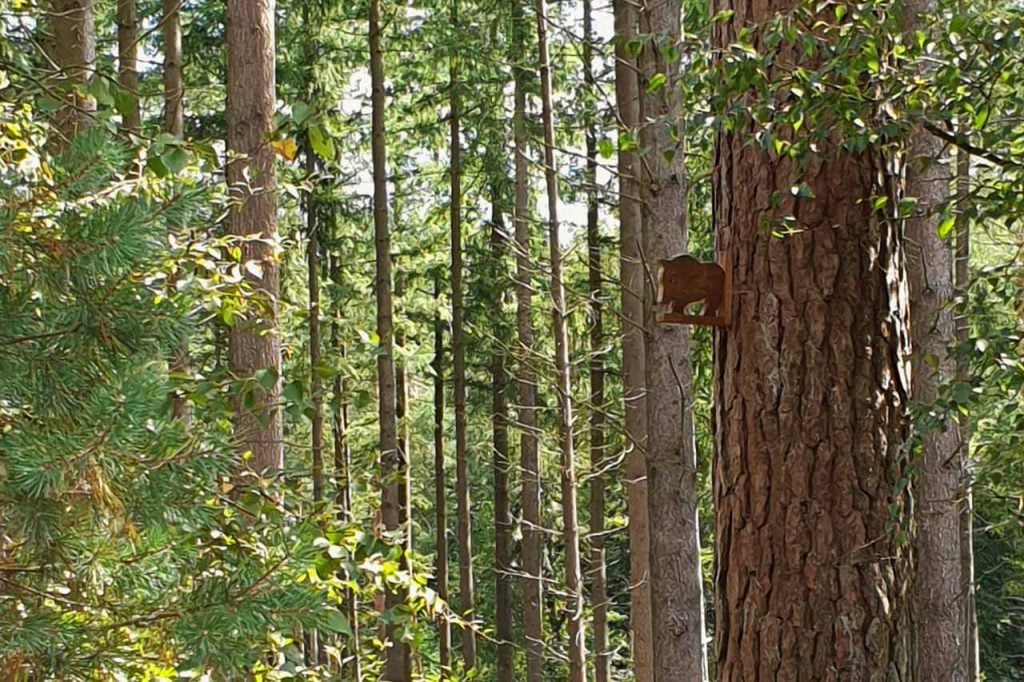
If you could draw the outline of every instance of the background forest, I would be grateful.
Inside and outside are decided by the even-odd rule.
[[[1024,298],[1024,16],[1017,2],[779,0],[754,6],[728,0],[500,1],[0,0],[0,680],[626,680],[1024,680]],[[730,269],[733,320],[725,327],[669,325],[657,321],[657,262],[685,253]]]

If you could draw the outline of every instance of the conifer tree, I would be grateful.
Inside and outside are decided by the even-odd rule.
[[[138,44],[135,0],[118,0],[117,5],[118,78],[118,83],[129,96],[128,105],[122,113],[122,129],[130,133],[138,134],[142,127],[140,102],[138,88],[138,71],[137,66]]]
[[[532,317],[533,307],[533,271],[530,244],[532,214],[530,207],[528,140],[526,113],[528,71],[525,64],[527,27],[523,3],[517,1],[513,7],[513,53],[518,56],[514,63],[514,109],[513,120],[515,187],[514,221],[515,225],[517,336],[517,361],[516,376],[518,403],[517,421],[520,432],[520,452],[522,475],[523,545],[522,552],[523,594],[523,631],[526,649],[526,682],[541,682],[544,676],[543,593],[542,551],[544,538],[541,515],[541,472],[538,437],[537,404],[537,374],[533,366],[533,353],[535,333]]]
[[[657,323],[654,282],[647,279],[644,330],[646,394],[648,404],[658,407],[647,411],[647,478],[650,525],[650,568],[655,680],[689,679],[696,681],[707,678],[699,522],[697,511],[697,484],[690,335],[687,327]],[[685,149],[679,130],[679,56],[679,47],[682,4],[670,0],[650,3],[640,13],[640,33],[646,37],[639,59],[640,118],[645,122],[640,138],[644,152],[641,178],[643,262],[647,273],[657,272],[657,264],[683,253],[688,249]]]
[[[597,190],[597,126],[594,109],[588,105],[585,136],[586,154],[586,172],[588,271],[588,295],[590,300],[589,343],[590,420],[589,431],[591,468],[590,503],[590,563],[588,571],[593,612],[595,682],[610,682],[610,650],[609,652],[607,573],[605,549],[605,522],[604,518],[605,488],[604,469],[606,465],[605,428],[605,387],[603,305],[601,254],[601,237],[599,233],[599,210]],[[587,97],[595,96],[596,82],[593,70],[593,45],[592,0],[583,0],[583,52],[585,84],[588,88]]]
[[[280,408],[282,367],[279,332],[277,328],[279,275],[275,252],[277,235],[275,154],[268,140],[275,127],[273,118],[276,98],[274,0],[231,0],[227,5],[227,41],[228,63],[227,102],[228,152],[231,157],[227,169],[228,186],[235,203],[228,216],[228,232],[237,239],[242,262],[246,264],[246,277],[253,289],[253,303],[246,319],[236,321],[229,331],[229,368],[234,377],[244,385],[237,398],[234,422],[237,439],[243,452],[251,453],[246,466],[254,471],[278,472],[284,467],[283,422]],[[269,380],[250,383],[262,373],[267,373]]]
[[[625,474],[629,522],[630,568],[630,628],[633,658],[633,671],[637,682],[649,682],[653,679],[653,635],[651,621],[650,570],[650,532],[645,451],[647,440],[647,401],[645,389],[644,308],[644,280],[641,260],[642,218],[640,199],[640,165],[636,142],[639,123],[639,92],[637,55],[638,15],[635,5],[629,0],[615,0],[613,4],[616,37],[615,46],[615,85],[616,107],[619,122],[617,155],[619,234],[619,285],[621,289],[621,329],[623,401],[625,446]]]
[[[452,380],[455,424],[457,531],[459,554],[459,581],[460,609],[464,617],[472,619],[475,606],[475,591],[472,550],[472,526],[467,435],[466,402],[467,398],[466,379],[465,314],[463,285],[461,132],[458,57],[453,53],[450,58],[449,98],[450,110],[450,209],[452,329],[453,376]],[[472,670],[476,665],[476,634],[474,628],[463,628],[461,633],[463,661],[467,670]],[[452,26],[458,26],[458,0],[451,0]]]
[[[377,310],[377,331],[379,348],[377,359],[378,408],[381,472],[381,521],[386,531],[397,532],[401,525],[401,491],[402,468],[397,429],[391,254],[385,126],[384,73],[380,0],[371,0],[369,7],[369,44],[372,112],[373,210],[376,272],[374,285]],[[398,628],[394,622],[389,622],[385,629],[390,646],[386,653],[385,679],[395,682],[409,679],[404,643],[398,640]],[[385,608],[391,611],[401,603],[403,596],[393,587],[385,594]]]
[[[558,210],[559,193],[555,152],[555,130],[552,85],[552,66],[547,36],[548,20],[545,0],[536,0],[535,4],[544,137],[544,164],[547,199],[550,280],[557,383],[559,447],[561,456],[561,485],[565,562],[567,615],[569,623],[569,648],[570,681],[581,682],[586,678],[585,637],[577,500],[573,424],[572,383],[570,374],[569,341],[567,326],[568,311],[563,279]]]

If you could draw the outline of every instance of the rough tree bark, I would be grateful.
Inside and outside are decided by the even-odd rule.
[[[163,81],[164,131],[177,138],[183,137],[184,116],[183,101],[183,64],[180,6],[180,0],[164,0],[163,7],[162,28],[164,48]],[[172,352],[168,367],[171,375],[184,377],[190,374],[190,357],[188,341],[185,341]],[[191,425],[192,409],[184,392],[175,389],[171,397],[172,415],[187,428]]]
[[[49,13],[51,35],[47,41],[52,60],[59,70],[57,76],[61,84],[61,91],[66,93],[66,99],[56,114],[54,122],[56,136],[49,143],[56,152],[65,148],[76,135],[90,125],[95,106],[94,100],[83,92],[93,74],[96,56],[96,41],[94,11],[94,0],[50,0]]]
[[[241,449],[253,453],[246,466],[251,470],[278,472],[283,468],[283,428],[280,408],[281,390],[281,356],[277,320],[279,273],[274,251],[277,235],[275,157],[268,140],[275,126],[273,119],[276,98],[274,0],[227,0],[227,148],[231,158],[227,168],[227,181],[234,203],[227,220],[228,233],[239,240],[243,261],[257,263],[259,275],[248,269],[245,279],[257,294],[249,316],[233,325],[229,331],[228,358],[230,372],[237,380],[249,380],[265,369],[276,373],[278,379],[267,389],[257,383],[250,394],[238,396],[233,426]]]
[[[494,276],[495,298],[492,304],[493,316],[492,330],[496,336],[491,361],[492,427],[495,533],[495,602],[497,649],[497,682],[513,682],[515,670],[513,591],[513,547],[512,534],[513,524],[510,510],[509,487],[510,463],[509,459],[508,372],[506,365],[507,340],[501,332],[504,328],[505,286],[507,279],[504,262],[507,249],[505,231],[499,201],[499,190],[493,189],[490,242]]]
[[[645,452],[647,437],[647,417],[645,383],[645,356],[643,335],[644,313],[643,302],[644,280],[641,260],[642,218],[639,181],[641,170],[639,156],[634,145],[621,144],[629,137],[636,136],[639,124],[639,91],[636,54],[630,46],[638,34],[638,14],[633,0],[615,0],[613,4],[616,36],[615,82],[616,104],[620,130],[618,157],[619,192],[621,317],[623,357],[624,425],[627,451],[625,461],[630,554],[630,628],[632,635],[633,671],[636,682],[651,682],[653,678],[653,637],[649,573],[650,533]]]
[[[453,396],[455,417],[457,530],[459,554],[460,609],[464,618],[472,619],[475,608],[475,591],[472,561],[472,534],[470,488],[467,445],[465,349],[464,326],[462,229],[460,109],[458,70],[458,59],[453,48],[450,58],[450,193],[451,272],[452,304]],[[473,628],[466,627],[461,630],[463,660],[467,671],[476,667],[476,634]],[[451,0],[451,24],[458,26],[458,0]]]
[[[897,199],[880,151],[870,148],[858,155],[838,150],[834,140],[819,141],[819,153],[798,168],[755,145],[742,133],[720,134],[715,147],[713,206],[718,244],[731,258],[735,291],[733,325],[716,333],[715,406],[717,456],[713,479],[716,508],[716,639],[718,680],[911,680],[909,553],[902,536],[906,496],[900,485],[905,473],[905,413],[907,406],[907,313],[903,254],[896,221],[872,209],[876,197],[888,197],[887,207],[896,207]],[[790,0],[754,5],[715,0],[711,13],[734,10],[732,18],[714,27],[713,48],[724,51],[743,26],[760,26],[796,5]],[[794,215],[798,231],[779,238],[770,233],[782,215]],[[814,198],[795,197],[790,189],[805,182]],[[771,196],[785,197],[773,210]]]
[[[604,342],[602,277],[597,186],[597,127],[596,112],[590,106],[587,110],[586,135],[586,163],[585,178],[587,198],[588,292],[590,303],[589,338],[590,423],[589,428],[591,475],[589,511],[590,520],[589,539],[591,552],[588,573],[593,613],[593,642],[595,682],[610,682],[610,653],[609,646],[607,576],[605,548],[605,520],[604,516],[605,482],[603,471],[606,457],[605,434],[605,404],[603,346]],[[591,0],[583,0],[583,55],[585,84],[592,95],[597,95],[593,70],[593,21]]]
[[[530,206],[528,140],[526,121],[526,107],[529,72],[523,61],[527,52],[527,24],[522,2],[517,1],[513,8],[513,54],[518,57],[514,63],[514,112],[513,131],[515,151],[515,209],[514,213],[516,262],[517,346],[516,378],[518,399],[518,422],[521,436],[522,504],[523,526],[522,554],[523,594],[523,630],[526,646],[526,682],[544,682],[543,601],[542,551],[544,538],[541,517],[540,465],[536,408],[537,404],[537,376],[533,364],[534,325],[532,320],[533,272],[530,244]]]
[[[381,521],[385,530],[395,532],[401,526],[401,501],[402,455],[399,449],[396,413],[396,380],[395,376],[390,244],[385,125],[384,75],[380,0],[371,0],[369,6],[369,38],[372,120],[371,141],[374,191],[373,206],[376,270],[374,287],[376,296],[378,347],[377,362],[379,431],[381,472]],[[392,643],[387,652],[383,679],[395,682],[408,680],[406,645],[398,640],[396,624],[390,623],[385,627],[387,639]],[[384,607],[389,610],[402,603],[403,595],[396,590],[387,590]]]
[[[920,450],[917,456],[914,611],[916,629],[917,673],[920,679],[965,682],[967,671],[960,549],[960,495],[964,468],[960,448],[960,432],[953,416],[935,419],[926,416],[933,411],[942,384],[954,378],[957,366],[947,347],[955,340],[954,294],[954,265],[951,245],[938,233],[939,210],[950,198],[952,179],[944,142],[920,128],[910,139],[905,179],[906,195],[917,199],[916,209],[905,223],[906,261],[910,300],[912,351],[912,400],[921,414],[914,422],[921,425]],[[935,9],[935,0],[912,0],[904,5],[904,32],[911,37],[923,18]]]
[[[141,108],[139,98],[137,60],[138,48],[137,27],[135,0],[118,0],[116,14],[118,49],[118,85],[132,95],[131,105],[123,113],[121,129],[128,133],[138,134],[141,130]]]
[[[444,323],[441,316],[441,274],[436,272],[434,282],[434,298],[435,306],[434,329],[434,461],[436,546],[435,569],[438,597],[447,604],[449,597],[448,585],[449,581],[447,502],[447,487],[445,471],[444,436]],[[439,658],[442,669],[451,670],[451,628],[448,619],[443,616],[438,621],[439,637]]]
[[[683,326],[657,324],[654,283],[649,274],[645,296],[645,377],[648,404],[659,406],[647,411],[647,476],[650,525],[650,561],[653,628],[654,676],[656,680],[701,680],[707,678],[703,597],[697,505],[697,475],[692,406],[693,399],[689,328]],[[688,251],[685,156],[677,133],[680,105],[677,85],[679,60],[666,58],[680,41],[681,3],[676,0],[658,0],[645,5],[640,14],[640,33],[648,37],[639,56],[642,128],[640,138],[644,154],[641,190],[643,209],[643,253],[645,273],[656,273],[658,262]],[[668,78],[663,88],[650,87],[657,75]]]
[[[558,213],[558,181],[555,154],[555,135],[552,87],[552,69],[547,37],[548,23],[546,0],[536,0],[535,4],[544,137],[544,164],[547,199],[550,278],[558,405],[557,415],[561,461],[561,484],[565,565],[565,596],[569,630],[569,679],[573,682],[582,682],[586,677],[585,636],[577,505],[577,488],[573,434],[573,413],[567,321],[568,313],[563,282]]]

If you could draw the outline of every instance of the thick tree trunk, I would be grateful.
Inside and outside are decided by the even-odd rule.
[[[523,629],[526,648],[526,682],[544,682],[543,598],[542,554],[544,538],[541,515],[540,467],[537,416],[537,378],[533,363],[534,328],[532,319],[533,277],[530,242],[530,206],[528,140],[526,121],[526,106],[529,72],[522,61],[527,53],[527,26],[522,3],[517,0],[514,6],[513,49],[518,58],[514,71],[514,112],[513,131],[515,151],[515,229],[517,328],[517,366],[518,420],[521,436],[522,504],[523,526],[522,554],[523,594]]]
[[[573,437],[573,414],[567,322],[568,312],[562,275],[561,249],[559,244],[558,181],[555,157],[555,130],[552,97],[552,69],[547,38],[547,12],[545,0],[535,0],[544,138],[544,159],[548,214],[548,232],[554,345],[557,383],[559,447],[561,455],[561,485],[565,558],[565,596],[569,630],[568,650],[571,682],[582,682],[586,677],[584,612],[582,594],[574,446]]]
[[[116,13],[118,48],[118,85],[132,95],[132,103],[128,110],[122,113],[122,130],[129,133],[137,134],[141,132],[141,109],[138,90],[138,80],[137,59],[138,49],[137,26],[135,0],[118,0]]]
[[[371,0],[369,7],[369,37],[372,119],[372,157],[374,192],[373,206],[376,268],[375,287],[379,344],[377,359],[378,401],[381,474],[381,521],[386,531],[397,531],[401,524],[401,499],[402,455],[399,449],[397,428],[391,269],[386,152],[384,78],[380,0]],[[384,630],[391,645],[387,650],[384,677],[391,682],[402,682],[408,679],[406,645],[397,640],[397,626],[390,622]],[[385,608],[390,610],[402,603],[403,597],[398,591],[388,590],[385,599]]]
[[[351,458],[347,436],[348,414],[348,405],[341,374],[336,374],[333,380],[332,391],[333,457],[336,489],[335,494],[336,517],[343,522],[350,520],[351,502]],[[361,680],[361,662],[359,652],[358,602],[354,592],[346,587],[345,598],[345,610],[353,633],[345,644],[345,649],[352,664],[352,679]],[[331,351],[333,357],[343,361],[347,356],[347,349],[341,338],[342,305],[336,300],[331,325]],[[339,257],[328,255],[331,281],[336,285],[341,285],[341,265]]]
[[[964,682],[967,673],[960,550],[960,496],[963,473],[959,430],[953,417],[935,420],[925,416],[933,410],[942,384],[954,378],[956,366],[947,349],[955,338],[953,253],[950,244],[938,234],[938,210],[950,197],[951,176],[942,141],[921,130],[912,137],[906,171],[906,193],[918,201],[915,213],[907,219],[905,228],[907,272],[910,296],[912,352],[912,399],[922,414],[915,420],[922,428],[918,463],[915,550],[915,575],[914,608],[919,679]],[[932,10],[933,2],[910,2],[904,9],[913,18]]]
[[[655,290],[649,281],[645,297],[645,377],[648,404],[659,407],[647,411],[647,476],[650,525],[650,561],[653,622],[654,676],[656,680],[701,680],[707,677],[699,524],[697,509],[697,477],[692,404],[693,400],[689,329],[683,326],[658,324],[655,319]],[[681,4],[675,0],[661,0],[647,4],[640,14],[640,31],[649,38],[640,55],[641,118],[646,122],[639,138],[645,153],[641,183],[645,272],[657,272],[657,263],[688,251],[685,163],[677,132],[680,107],[677,85],[679,61],[665,58],[672,48],[678,48],[681,22]],[[661,88],[649,87],[655,75],[667,76],[667,83]]]
[[[164,0],[163,7],[162,28],[164,47],[163,82],[164,118],[164,131],[177,138],[182,138],[184,121],[183,104],[182,42],[181,31],[180,4],[179,0]],[[188,376],[190,372],[189,343],[186,341],[172,352],[169,362],[169,373],[176,376]],[[185,394],[179,390],[175,390],[171,397],[172,415],[187,428],[192,424],[192,410]]]
[[[441,274],[436,272],[434,283],[435,316],[434,321],[434,463],[436,545],[435,569],[438,597],[446,603],[449,599],[448,583],[449,579],[447,508],[447,487],[445,471],[444,436],[444,323],[441,316]],[[439,635],[439,658],[442,669],[451,670],[451,629],[448,619],[442,616],[438,621]]]
[[[605,404],[603,347],[604,343],[602,278],[597,185],[597,129],[596,112],[588,108],[586,127],[586,166],[585,177],[587,197],[588,291],[590,302],[589,339],[590,347],[589,371],[591,412],[589,428],[591,469],[590,502],[590,563],[588,573],[593,614],[594,682],[610,682],[610,664],[611,652],[609,648],[607,574],[605,550],[605,520],[604,515],[605,481],[603,472],[606,457],[605,434]],[[583,49],[585,83],[590,91],[596,95],[596,85],[593,70],[593,24],[591,0],[584,0],[583,7],[584,40]]]
[[[513,682],[515,673],[513,585],[513,546],[512,535],[513,523],[510,510],[509,485],[510,466],[509,451],[508,389],[509,379],[506,364],[507,339],[502,335],[507,275],[504,263],[507,249],[505,231],[498,201],[498,190],[494,189],[492,204],[490,243],[496,279],[494,283],[496,294],[492,309],[494,313],[492,328],[496,336],[491,362],[492,422],[495,534],[495,605],[497,646],[498,650],[497,673],[498,682]]]
[[[227,0],[227,32],[228,60],[227,97],[228,151],[232,159],[227,168],[227,182],[235,203],[228,217],[228,232],[239,240],[243,260],[255,262],[261,271],[259,276],[248,270],[246,276],[256,295],[250,316],[232,326],[229,333],[229,370],[237,380],[250,379],[266,369],[281,375],[280,339],[277,328],[279,274],[274,255],[274,242],[277,236],[275,158],[268,140],[275,126],[273,119],[276,98],[274,0]],[[241,449],[253,453],[246,466],[251,470],[279,472],[283,467],[283,427],[280,407],[281,387],[279,379],[266,389],[257,386],[249,396],[242,395],[236,400],[235,431]]]
[[[639,91],[636,55],[628,47],[638,33],[638,13],[632,0],[614,0],[616,42],[615,81],[616,103],[620,126],[620,142],[618,153],[619,192],[621,316],[623,357],[624,424],[627,451],[625,461],[630,553],[630,625],[632,636],[633,672],[637,682],[653,681],[653,637],[649,570],[650,548],[650,528],[648,510],[648,488],[645,454],[647,438],[647,409],[643,329],[644,321],[644,281],[640,244],[642,237],[642,208],[639,200],[641,165],[636,148],[620,143],[627,134],[636,135],[639,124]]]
[[[959,455],[963,464],[961,488],[962,497],[959,523],[961,582],[965,652],[967,663],[967,678],[969,682],[976,682],[980,675],[980,653],[976,601],[973,540],[973,487],[970,448],[972,426],[968,418],[959,425],[960,447]],[[966,300],[970,283],[970,273],[969,269],[971,246],[970,219],[965,205],[969,198],[971,155],[959,148],[956,155],[956,192],[958,204],[956,222],[956,250],[954,272],[954,294],[957,299]],[[955,321],[957,342],[962,348],[969,338],[969,319],[964,315]],[[968,356],[961,354],[957,360],[957,373],[961,380],[967,380],[969,372]]]
[[[907,317],[903,259],[896,221],[872,209],[875,197],[887,196],[889,208],[897,205],[884,158],[873,148],[857,155],[840,151],[826,139],[802,171],[748,142],[742,134],[721,134],[716,146],[714,165],[714,218],[719,246],[731,259],[735,289],[733,325],[716,333],[716,463],[713,480],[716,505],[716,639],[718,680],[912,680],[909,619],[908,548],[901,537],[905,528],[905,414],[907,407]],[[742,26],[763,24],[792,5],[738,5],[717,0],[711,11],[737,10],[736,16],[714,28],[714,48],[726,49]],[[777,239],[767,227],[786,214],[796,216],[798,231]],[[806,182],[814,198],[796,198],[789,189]],[[765,197],[786,197],[776,210]]]
[[[66,98],[55,119],[56,139],[49,141],[55,152],[65,148],[76,135],[90,125],[95,103],[92,98],[84,94],[85,87],[93,76],[96,56],[96,41],[94,11],[94,0],[51,0],[49,8],[51,35],[48,40],[51,56],[60,73],[61,91],[66,93]]]
[[[468,466],[466,410],[466,379],[464,326],[461,185],[460,99],[457,58],[453,53],[450,58],[450,176],[451,180],[450,213],[452,310],[453,396],[455,417],[457,529],[459,554],[460,609],[464,618],[472,619],[475,608],[475,591],[472,561],[472,533],[469,471]],[[467,671],[476,667],[476,637],[474,628],[463,628],[461,632],[463,660]],[[451,9],[452,26],[458,26],[458,0],[452,0]]]

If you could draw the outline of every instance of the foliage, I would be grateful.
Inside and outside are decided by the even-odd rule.
[[[160,68],[145,65],[138,94],[116,86],[111,7],[97,15],[101,58],[87,93],[98,102],[92,128],[61,154],[50,144],[48,122],[65,93],[39,48],[40,6],[0,0],[0,428],[0,677],[7,679],[169,679],[186,674],[214,679],[328,677],[357,658],[372,676],[382,660],[381,621],[396,618],[426,679],[443,679],[432,621],[441,616],[466,625],[435,597],[433,504],[432,455],[433,317],[450,318],[447,294],[433,298],[434,278],[447,287],[449,54],[458,61],[462,103],[470,444],[478,607],[472,618],[482,634],[480,680],[494,673],[494,594],[490,368],[494,351],[521,357],[538,371],[544,497],[545,579],[562,581],[550,300],[535,296],[533,349],[516,348],[510,286],[511,248],[498,258],[489,243],[492,219],[512,228],[511,80],[513,67],[528,71],[530,159],[539,158],[534,49],[513,53],[511,6],[496,0],[459,1],[459,26],[451,25],[451,2],[386,3],[387,120],[395,259],[404,287],[395,319],[406,340],[399,353],[409,372],[414,553],[406,571],[393,537],[374,537],[379,491],[374,368],[379,351],[372,303],[373,259],[365,3],[304,0],[278,13],[278,117],[271,143],[279,155],[281,300],[287,465],[281,478],[244,477],[229,425],[236,395],[251,388],[231,378],[225,365],[225,327],[262,312],[250,303],[238,244],[222,236],[224,104],[223,4],[200,2],[185,5],[186,140],[160,134]],[[686,154],[692,252],[711,256],[713,142],[722,133],[742,134],[774,164],[810,164],[820,154],[881,148],[898,172],[908,134],[923,129],[973,156],[970,196],[939,208],[941,233],[950,238],[958,212],[1002,247],[974,254],[970,292],[957,311],[971,320],[970,340],[954,351],[970,361],[970,378],[949,384],[932,412],[957,414],[972,426],[982,666],[989,681],[1024,678],[1016,646],[1024,635],[1021,447],[1020,242],[1024,140],[1021,8],[1004,0],[939,4],[926,32],[907,32],[893,1],[811,2],[763,27],[741,27],[727,51],[712,54],[709,36],[734,16],[710,17],[705,2],[687,0],[681,51],[686,67],[678,84],[656,78],[651,87],[678,87],[685,111],[678,148],[644,153]],[[624,453],[613,159],[617,146],[636,145],[636,131],[619,131],[611,101],[611,34],[598,41],[598,88],[584,87],[576,3],[558,3],[552,21],[560,168],[567,217],[564,237],[582,495],[588,495],[586,418],[596,409],[608,413],[612,475]],[[598,115],[606,328],[607,406],[588,405],[586,251],[578,211],[586,191],[581,150],[586,115]],[[622,477],[610,475],[606,510],[613,667],[625,679],[630,665],[628,525]],[[350,483],[351,509],[311,503],[311,370],[324,380],[328,425],[343,411],[351,469],[328,467],[329,497]],[[694,335],[695,403],[703,518],[710,518],[712,339],[702,330]],[[305,200],[312,194],[317,208],[325,337],[321,367],[309,366]],[[565,678],[562,594],[547,590],[548,677]],[[766,198],[779,209],[778,236],[792,229],[795,203],[814,200],[807,185],[796,184],[789,195]],[[543,291],[545,249],[539,209],[531,217],[534,288]],[[131,140],[116,133],[119,116],[136,97],[143,107],[146,128]],[[169,396],[176,391],[188,398],[196,416],[189,430],[169,417]],[[392,587],[410,595],[394,613],[379,613],[375,598]],[[172,376],[165,360],[187,342],[193,370]],[[511,473],[516,561],[521,537],[518,469]],[[306,660],[304,635],[315,630],[325,644],[323,661]],[[900,217],[916,209],[913,196],[875,208]],[[155,30],[142,36],[143,55],[157,61],[162,41]],[[157,3],[142,3],[144,28],[159,20]],[[704,522],[703,539],[710,548],[713,524]],[[519,459],[515,423],[511,459]]]

